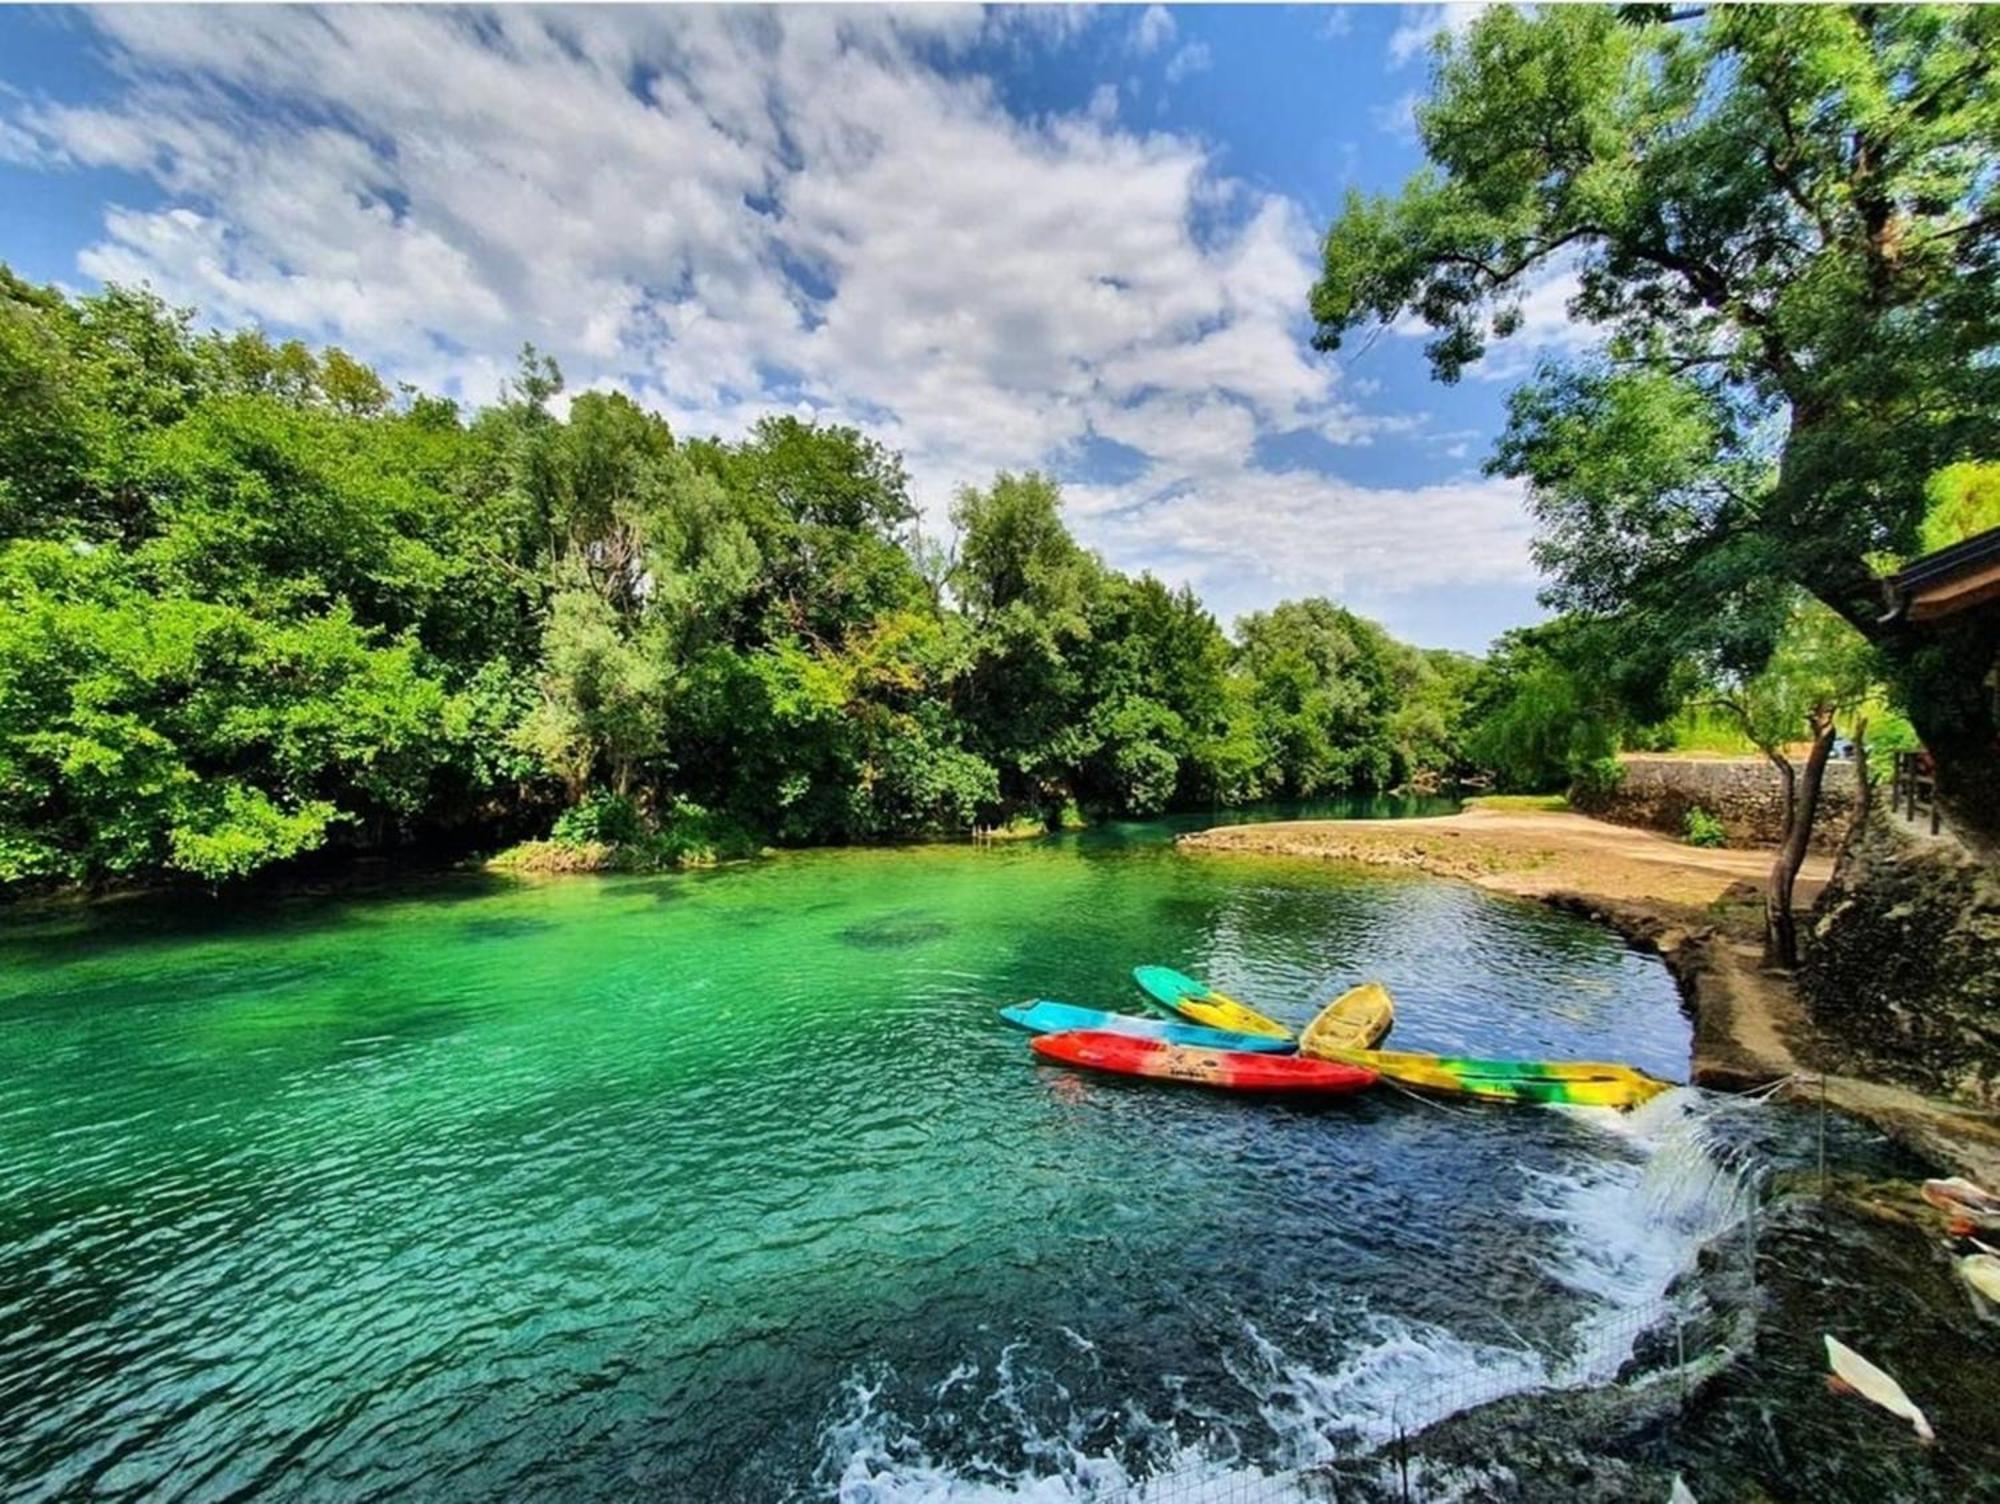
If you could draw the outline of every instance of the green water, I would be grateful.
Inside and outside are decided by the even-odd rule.
[[[1453,884],[1283,863],[1178,856],[1155,827],[1019,845],[815,853],[664,879],[440,880],[371,895],[230,909],[127,906],[0,927],[0,1495],[413,1497],[959,1498],[1055,1476],[1067,1490],[1193,1456],[1256,1468],[1304,1460],[1330,1428],[1380,1410],[1382,1388],[1453,1363],[1540,1362],[1592,1311],[1656,1277],[1646,1249],[1591,1253],[1585,1223],[1637,1175],[1638,1150],[1585,1115],[1527,1109],[1448,1111],[1390,1093],[1302,1107],[1080,1075],[1038,1063],[993,1010],[1029,996],[1138,1008],[1129,966],[1162,961],[1203,976],[1298,1024],[1334,989],[1376,975],[1398,994],[1405,1047],[1617,1057],[1678,1078],[1687,1030],[1665,971],[1592,926]]]

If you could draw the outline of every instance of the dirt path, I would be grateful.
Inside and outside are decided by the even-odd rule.
[[[1366,820],[1301,821],[1222,827],[1183,836],[1179,844],[1187,850],[1255,852],[1400,867],[1467,879],[1494,890],[1539,898],[1563,892],[1585,894],[1616,902],[1661,905],[1681,911],[1672,916],[1683,921],[1721,901],[1737,883],[1763,884],[1772,862],[1769,852],[1697,848],[1648,832],[1564,812],[1487,810],[1474,807],[1452,816],[1392,821]],[[1813,856],[1801,872],[1799,902],[1810,903],[1831,872],[1830,860]]]

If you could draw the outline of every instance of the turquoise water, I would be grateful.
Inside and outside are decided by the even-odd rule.
[[[1298,864],[1177,856],[1158,827],[1129,826],[1041,843],[813,853],[676,877],[533,882],[462,876],[350,897],[233,908],[121,906],[0,927],[0,1495],[412,1497],[941,1498],[1055,1487],[1060,1497],[1168,1465],[1256,1471],[1312,1460],[1341,1429],[1378,1427],[1398,1393],[1460,1370],[1555,1363],[1591,1318],[1657,1292],[1672,1261],[1629,1223],[1647,1149],[1606,1114],[1498,1107],[1455,1111],[1389,1092],[1302,1106],[1084,1076],[1037,1062],[993,1010],[1029,996],[1138,1008],[1131,964],[1179,965],[1297,1025],[1335,990],[1373,975],[1397,993],[1403,1047],[1616,1057],[1680,1078],[1688,1031],[1664,968],[1591,925],[1455,884]]]

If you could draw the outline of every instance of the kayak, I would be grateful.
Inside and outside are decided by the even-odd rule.
[[[1284,1026],[1193,978],[1167,967],[1143,966],[1134,968],[1133,976],[1138,985],[1160,1005],[1206,1026],[1230,1032],[1253,1034],[1291,1041],[1292,1035]]]
[[[1385,987],[1378,982],[1367,982],[1346,991],[1325,1007],[1302,1032],[1300,1050],[1317,1056],[1325,1048],[1372,1049],[1391,1031],[1395,1015],[1393,1000]],[[1307,1050],[1307,1041],[1311,1041],[1313,1048]]]
[[[1000,1009],[1001,1018],[1040,1035],[1083,1029],[1106,1032],[1197,1048],[1264,1053],[1289,1053],[1293,1047],[1288,1039],[1229,1032],[1176,1021],[1115,1013],[1047,1000],[1035,1000],[1029,1003]]]
[[[1310,1057],[1366,1067],[1392,1082],[1423,1091],[1556,1105],[1633,1107],[1668,1089],[1671,1084],[1619,1063],[1511,1060],[1443,1056],[1425,1053],[1346,1049],[1307,1038],[1301,1040],[1301,1051]]]
[[[1356,1092],[1375,1082],[1374,1071],[1338,1063],[1304,1059],[1298,1056],[1192,1048],[1100,1030],[1078,1030],[1034,1037],[1029,1043],[1036,1054],[1055,1061],[1114,1073],[1178,1081],[1244,1091],[1334,1094]]]

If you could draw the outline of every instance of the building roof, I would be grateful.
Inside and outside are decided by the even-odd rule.
[[[1886,580],[1895,603],[1893,615],[1914,622],[1929,621],[2000,601],[2000,526],[1941,550],[1920,557]]]

